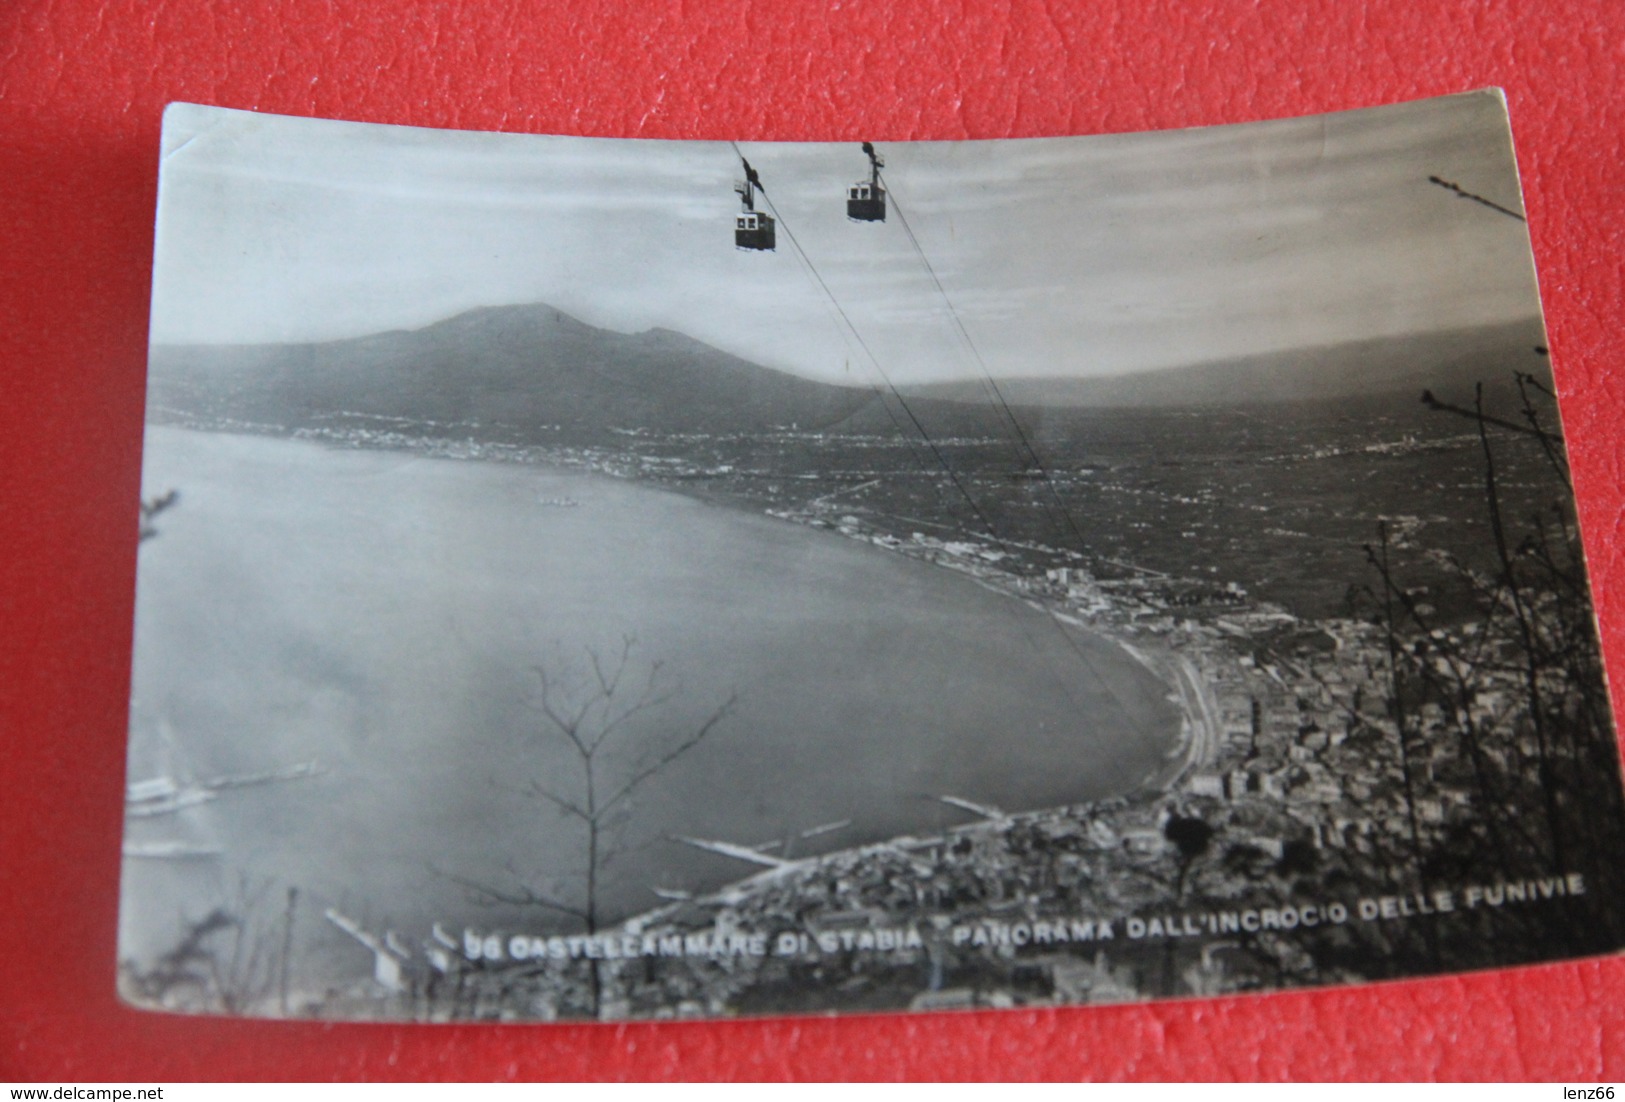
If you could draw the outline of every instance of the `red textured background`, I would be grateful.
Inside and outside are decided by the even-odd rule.
[[[182,1080],[200,1078],[1472,1078],[1625,1079],[1625,962],[1615,959],[1348,990],[1107,1009],[610,1027],[422,1027],[274,1024],[168,1018],[124,1010],[113,997],[115,915],[147,311],[160,111],[172,99],[290,114],[445,127],[635,137],[880,140],[1079,134],[1234,122],[1350,108],[1501,84],[1510,106],[1617,706],[1625,705],[1625,520],[1620,246],[1625,224],[1625,4],[1580,0],[1418,4],[1415,0],[1049,0],[830,0],[826,3],[664,0],[632,15],[614,0],[165,0],[0,0],[0,626],[0,1080]]]

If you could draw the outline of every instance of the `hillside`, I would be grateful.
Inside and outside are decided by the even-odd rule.
[[[876,387],[832,386],[763,367],[673,331],[660,328],[629,334],[594,327],[545,304],[479,309],[418,329],[322,343],[258,345],[158,345],[150,353],[150,403],[154,417],[248,422],[290,430],[358,420],[411,423],[418,432],[521,443],[554,443],[600,439],[613,430],[646,432],[653,436],[753,434],[779,429],[912,436],[916,420],[935,438],[999,436],[1007,431],[980,380],[937,384],[906,390],[908,409]],[[1163,407],[1242,406],[1284,402],[1336,403],[1343,410],[1411,405],[1426,388],[1447,401],[1470,406],[1475,381],[1491,383],[1491,405],[1503,411],[1510,405],[1514,369],[1547,375],[1546,360],[1533,350],[1544,339],[1538,320],[1496,327],[1322,347],[1127,376],[1090,379],[1026,378],[1001,380],[1000,389],[1027,433],[1062,439],[1086,425],[1095,433],[1106,411]]]
[[[154,346],[149,366],[151,405],[198,416],[225,417],[291,427],[316,423],[337,412],[445,425],[474,422],[487,429],[505,427],[523,436],[544,425],[568,435],[611,427],[643,429],[664,434],[750,432],[789,424],[815,429],[842,420],[874,397],[871,392],[813,382],[756,365],[670,330],[654,329],[629,335],[595,327],[543,304],[479,309],[417,330],[388,332],[356,339],[311,344]]]
[[[1508,383],[1514,370],[1545,376],[1548,362],[1534,350],[1546,342],[1540,320],[1529,319],[1503,325],[1397,338],[1381,338],[1203,363],[1136,374],[1087,378],[1019,378],[999,381],[1004,399],[1017,406],[1114,408],[1173,406],[1235,406],[1274,402],[1343,399],[1401,392],[1416,395],[1429,388],[1443,400],[1470,403],[1475,382]],[[913,392],[923,397],[978,403],[987,401],[981,381],[973,380],[919,387]]]

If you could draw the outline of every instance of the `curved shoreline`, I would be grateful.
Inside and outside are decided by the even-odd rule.
[[[978,705],[975,720],[966,721],[962,712],[947,713],[924,697],[911,705],[905,693],[932,693],[939,699],[950,686],[936,687],[929,671],[909,674],[910,681],[890,681],[888,709],[880,722],[906,721],[909,708],[936,718],[915,722],[925,740],[909,738],[926,749],[917,751],[928,768],[896,776],[876,771],[870,783],[854,787],[833,764],[827,774],[837,799],[855,807],[868,803],[872,826],[861,826],[847,837],[870,842],[954,822],[954,816],[935,804],[914,804],[912,797],[951,794],[1004,803],[1016,808],[1044,808],[1079,799],[1109,799],[1143,789],[1149,780],[1166,775],[1169,756],[1179,753],[1184,742],[1178,716],[1166,701],[1170,683],[1109,645],[1117,640],[1063,613],[1058,617],[1082,630],[1068,633],[1078,640],[1104,679],[1099,683],[1079,676],[1061,639],[1049,635],[1050,627],[1039,616],[1040,603],[1011,582],[1011,575],[957,571],[958,579],[923,568],[932,562],[903,562],[921,555],[872,556],[832,531],[820,536],[805,530],[797,532],[735,498],[716,493],[694,494],[689,486],[672,487],[657,480],[622,477],[603,478],[609,471],[585,469],[583,465],[541,462],[541,455],[495,464],[510,468],[503,478],[522,488],[533,483],[532,473],[545,478],[556,474],[572,480],[596,473],[604,486],[624,488],[616,492],[661,490],[672,503],[685,502],[688,514],[711,504],[765,532],[782,532],[769,546],[799,545],[808,539],[824,547],[814,558],[858,556],[881,566],[878,571],[865,567],[863,578],[877,573],[879,580],[853,591],[867,600],[886,597],[876,586],[906,583],[913,600],[929,600],[936,609],[966,609],[972,620],[927,616],[923,629],[935,633],[947,629],[979,639],[972,651],[957,646],[951,655],[971,654],[976,663],[942,667],[961,687],[953,691],[998,702]],[[685,871],[696,862],[680,855],[656,857],[666,869],[685,873],[674,886],[702,891],[737,879],[737,868],[707,856],[704,878],[690,878]],[[687,820],[667,817],[660,828],[671,833],[708,833],[713,837],[752,842],[772,836],[749,826],[735,833],[714,814]],[[859,610],[892,633],[900,621],[932,654],[936,645],[951,646],[951,636],[919,636],[920,628],[907,628],[911,619],[906,601],[889,610],[882,599]],[[294,439],[262,433],[230,433],[221,437],[261,438],[272,447],[279,441],[340,453],[347,451],[380,451],[377,461],[393,470],[401,450],[347,446],[343,441]],[[809,676],[792,665],[781,668],[781,676],[802,682],[796,701],[830,690],[827,675]],[[558,487],[512,498],[521,505],[546,505],[579,493],[561,480]],[[1048,657],[1038,663],[1022,658],[1001,640],[1019,641],[1023,634]],[[578,510],[548,509],[547,524],[579,523]],[[1043,700],[1058,677],[1067,694],[1028,710],[1021,699]],[[840,808],[825,816],[809,810],[800,825],[845,817],[853,812]],[[634,523],[650,524],[646,509],[627,513],[619,531]],[[405,452],[410,457],[454,457],[426,447]],[[787,579],[776,572],[770,602],[777,602]],[[234,490],[232,496],[239,510],[261,507]],[[783,726],[806,723],[791,709],[782,711]],[[642,908],[643,899],[628,898],[624,915]],[[174,478],[178,469],[159,466],[155,478]],[[206,431],[164,425],[163,430],[188,435]],[[200,508],[206,501],[201,483],[192,501]],[[712,588],[725,593],[731,583],[725,576]],[[627,882],[640,891],[647,881],[641,876]],[[999,606],[1007,606],[1020,615],[1006,619]],[[1020,664],[998,672],[1006,657]],[[483,477],[467,470],[462,481]],[[929,657],[919,661],[939,664],[946,659]],[[171,535],[184,535],[178,520]],[[222,529],[220,538],[241,539]],[[1129,721],[1122,720],[1118,705],[1125,707]],[[1022,605],[1008,605],[1012,596],[1022,599]],[[182,545],[198,554],[195,541]],[[941,769],[929,766],[930,759],[942,763]],[[851,740],[843,738],[832,745],[844,746]],[[850,592],[843,600],[849,605],[855,599]],[[315,455],[310,462],[329,463]],[[1036,747],[1029,757],[1028,740]],[[940,592],[941,602],[928,595]],[[1053,614],[1046,605],[1041,615]]]
[[[1177,706],[1181,717],[1176,743],[1165,756],[1170,765],[1141,787],[1169,788],[1194,769],[1213,762],[1218,753],[1221,732],[1218,702],[1209,681],[1189,656],[1159,647],[1147,649],[1130,641],[1118,625],[1087,620],[1065,602],[1025,591],[1022,577],[986,567],[974,570],[959,565],[908,553],[900,541],[886,541],[847,525],[830,526],[827,521],[805,514],[766,510],[767,514],[797,524],[834,530],[855,540],[934,566],[969,576],[974,582],[1006,599],[1016,600],[1049,616],[1065,628],[1075,628],[1112,645],[1130,657],[1178,697]]]
[[[992,569],[971,570],[954,564],[907,553],[900,543],[889,544],[870,533],[849,530],[810,510],[824,505],[827,494],[794,511],[752,507],[738,498],[707,487],[647,477],[627,462],[610,462],[590,449],[568,449],[566,455],[546,446],[479,443],[448,438],[418,437],[395,431],[368,431],[359,436],[343,430],[304,428],[290,432],[277,426],[234,423],[226,429],[166,422],[165,427],[258,436],[263,435],[356,451],[396,451],[424,458],[493,463],[541,468],[562,474],[603,477],[619,483],[629,483],[752,515],[764,515],[802,526],[830,530],[858,542],[965,575],[1005,599],[1022,601],[1067,627],[1074,627],[1116,646],[1177,695],[1180,723],[1174,746],[1164,755],[1170,766],[1144,778],[1134,791],[1170,789],[1178,780],[1216,757],[1218,746],[1217,701],[1187,656],[1170,653],[1153,656],[1128,641],[1118,625],[1088,622],[1066,603],[1024,592],[1020,576]]]
[[[635,933],[665,921],[686,905],[738,906],[753,892],[777,886],[787,879],[829,865],[848,865],[871,858],[944,843],[950,835],[990,825],[996,827],[1057,816],[1077,808],[1109,805],[1177,792],[1186,777],[1217,760],[1222,736],[1219,703],[1209,680],[1189,656],[1159,647],[1153,652],[1127,640],[1120,632],[1080,620],[1067,605],[1022,592],[1018,576],[991,571],[971,575],[973,581],[1003,597],[1035,607],[1068,627],[1075,627],[1117,647],[1169,688],[1178,699],[1179,723],[1175,742],[1165,756],[1165,766],[1146,777],[1133,791],[1114,796],[984,816],[981,820],[948,829],[939,835],[900,835],[878,842],[828,851],[741,877],[712,892],[686,901],[657,907],[622,920],[616,927]],[[769,515],[807,526],[811,519],[767,510]],[[899,554],[899,550],[859,534],[853,538]],[[931,563],[958,572],[966,572],[943,563]]]

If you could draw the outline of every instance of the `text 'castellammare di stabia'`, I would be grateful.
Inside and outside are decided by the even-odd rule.
[[[1216,936],[1266,931],[1287,931],[1358,922],[1384,922],[1446,914],[1460,910],[1533,904],[1585,894],[1582,874],[1571,873],[1553,877],[1363,897],[1351,902],[1332,900],[1272,906],[1135,915],[1110,919],[1071,917],[1010,922],[989,920],[926,924],[924,934],[916,924],[807,932],[675,931],[633,933],[624,931],[574,935],[505,934],[464,929],[462,953],[470,961],[561,961],[585,959],[613,960],[652,957],[790,957],[847,952],[903,952],[925,949],[928,939],[962,948],[1020,948],[1114,941]]]

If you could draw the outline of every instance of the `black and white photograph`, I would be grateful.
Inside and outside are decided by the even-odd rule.
[[[1504,97],[1490,90],[1327,115],[1159,133],[950,142],[651,141],[413,129],[174,104],[165,112],[156,227],[118,946],[120,997],[151,1011],[257,1017],[440,1022],[665,1019],[1101,1004],[1362,983],[1614,953],[1625,944],[1625,813],[1616,743]]]

